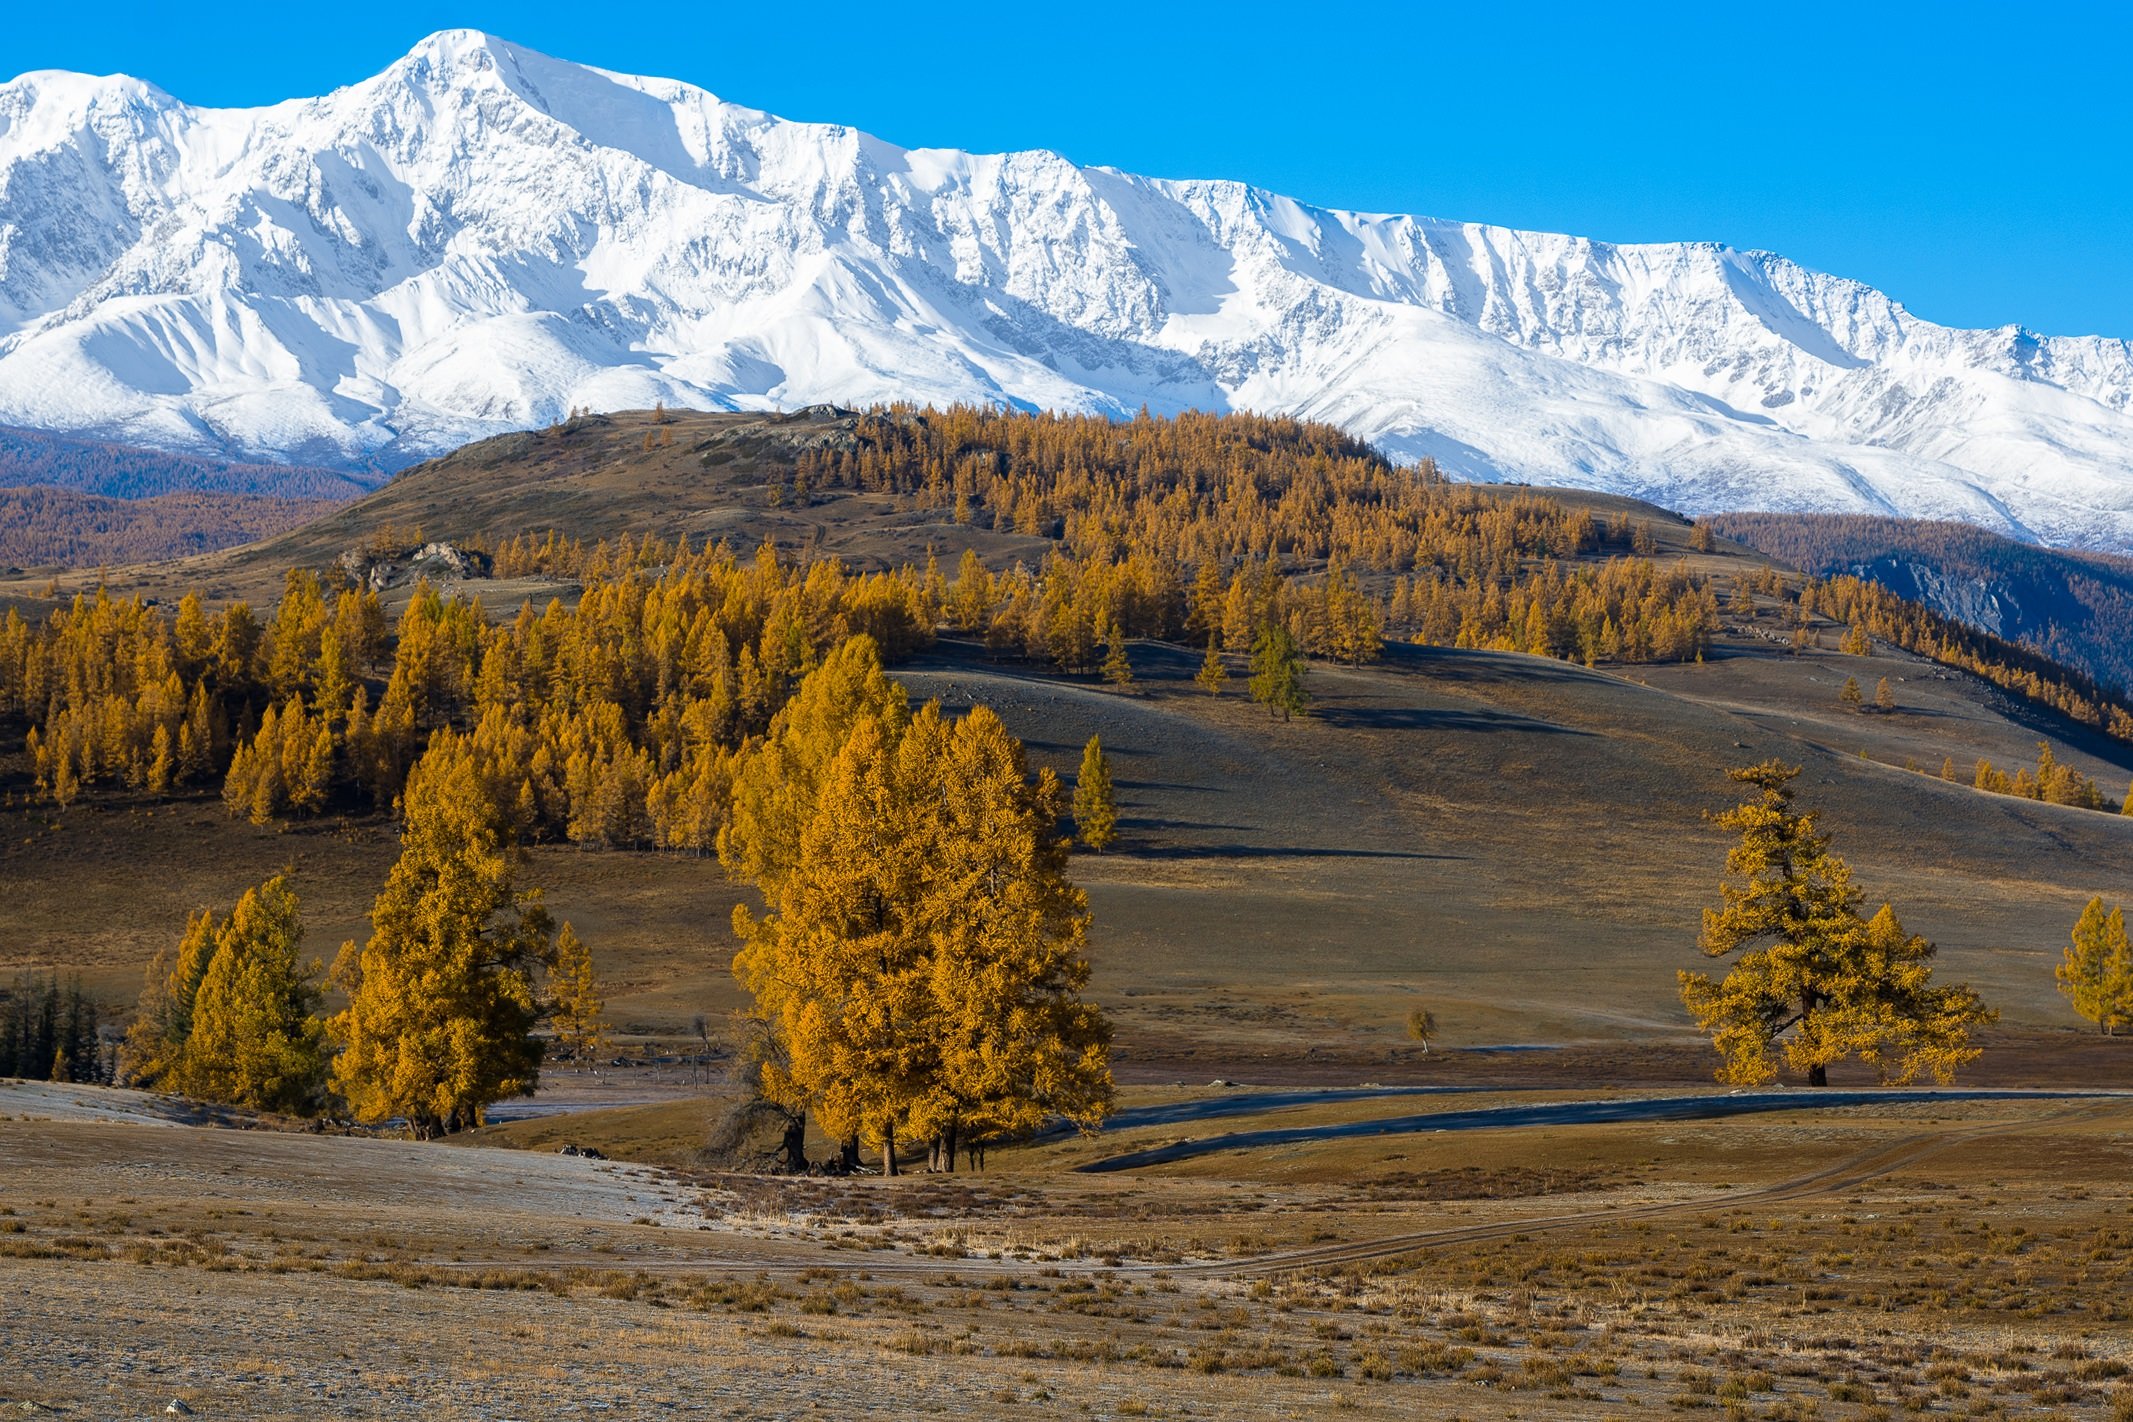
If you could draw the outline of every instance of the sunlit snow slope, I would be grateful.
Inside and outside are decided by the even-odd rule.
[[[0,422],[200,452],[388,470],[482,434],[547,422],[572,406],[764,407],[893,399],[990,401],[1073,410],[1249,408],[1332,419],[1404,460],[1430,456],[1452,474],[1624,490],[1683,509],[1806,509],[1955,517],[2047,542],[2133,548],[2133,347],[2126,341],[1942,328],[1915,319],[1882,293],[1769,256],[1704,244],[1621,246],[1472,224],[1322,210],[1234,183],[1149,180],[1036,152],[1002,155],[899,149],[847,128],[786,122],[683,85],[569,65],[475,32],[435,34],[378,77],[323,97],[243,111],[196,109],[139,80],[38,72],[0,86]]]

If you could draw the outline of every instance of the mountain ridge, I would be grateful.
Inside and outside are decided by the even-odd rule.
[[[906,399],[1111,413],[1248,408],[1331,421],[1406,462],[1430,457],[1455,477],[1596,487],[1695,512],[1758,508],[1955,518],[2029,541],[2133,549],[2133,342],[1936,327],[1865,284],[1714,243],[1623,244],[1422,217],[1340,212],[1230,181],[1149,179],[1036,151],[992,155],[898,147],[842,125],[787,122],[684,83],[579,67],[474,31],[440,31],[377,76],[322,96],[237,111],[191,107],[143,81],[37,72],[0,85],[0,422],[220,455],[391,470],[483,435],[552,422],[574,407],[769,408]]]

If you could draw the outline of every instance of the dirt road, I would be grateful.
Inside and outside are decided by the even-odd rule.
[[[1776,1185],[1640,1206],[1609,1207],[1554,1216],[1494,1222],[1374,1238],[1264,1256],[1250,1260],[1182,1266],[1167,1271],[1173,1274],[1230,1277],[1256,1277],[1362,1262],[1500,1238],[1599,1225],[1611,1226],[1668,1217],[1796,1202],[1850,1190],[1949,1149],[1994,1135],[2022,1133],[2046,1125],[2062,1125],[2107,1109],[2106,1103],[2093,1103],[2036,1120],[1916,1133]]]

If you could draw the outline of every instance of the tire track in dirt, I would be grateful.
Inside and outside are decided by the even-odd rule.
[[[1716,1210],[1799,1202],[1851,1189],[1952,1148],[1990,1137],[2071,1123],[2106,1110],[2109,1102],[2083,1105],[2037,1120],[2001,1123],[1962,1130],[1913,1134],[1777,1184],[1752,1190],[1700,1196],[1693,1199],[1599,1209],[1569,1214],[1450,1227],[1264,1256],[1256,1259],[1174,1266],[1167,1273],[1187,1277],[1257,1277],[1360,1262],[1526,1234],[1707,1213]]]

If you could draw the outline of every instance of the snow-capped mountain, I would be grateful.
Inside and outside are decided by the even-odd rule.
[[[1455,476],[1588,486],[1638,494],[1684,510],[1807,509],[1954,517],[2039,541],[2133,549],[2133,342],[1940,328],[1865,285],[1715,244],[1620,245],[1466,223],[1324,210],[1233,182],[1151,180],[1038,152],[997,155],[901,149],[847,128],[784,121],[685,85],[562,63],[477,32],[435,34],[377,77],[325,96],[247,110],[196,109],[139,80],[38,71],[0,86],[0,422],[206,453],[389,470],[483,434],[548,422],[573,406],[760,408],[914,398],[1092,411],[1257,408],[1335,421],[1405,461],[1430,456]]]

